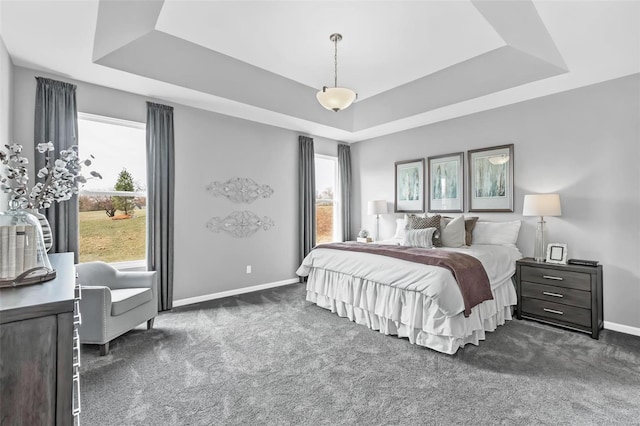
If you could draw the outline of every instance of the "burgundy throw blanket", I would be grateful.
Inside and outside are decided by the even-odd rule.
[[[484,301],[493,299],[488,276],[484,268],[479,260],[469,255],[457,252],[393,245],[381,245],[352,242],[336,243],[321,244],[315,248],[321,248],[369,253],[379,255],[391,257],[422,264],[442,267],[451,271],[461,291],[465,307],[464,313],[465,317],[469,316],[473,307]]]

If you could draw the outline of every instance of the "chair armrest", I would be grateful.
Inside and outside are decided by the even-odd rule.
[[[119,271],[115,273],[115,279],[109,283],[110,288],[114,289],[137,288],[151,288],[155,294],[156,288],[156,277],[157,273],[154,271],[125,271],[123,272]]]
[[[105,286],[89,286],[81,285],[81,296],[80,303],[82,307],[92,308],[89,312],[98,312],[102,310],[106,310],[106,307],[110,307],[112,301],[110,288]]]
[[[107,318],[111,313],[111,292],[109,288],[105,286],[81,286],[80,311],[83,319],[80,328],[80,333],[81,341],[86,342],[88,341],[105,343],[107,334]]]

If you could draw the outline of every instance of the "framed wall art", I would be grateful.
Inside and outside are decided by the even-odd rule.
[[[425,208],[424,189],[424,159],[401,161],[395,163],[395,212],[424,212]]]
[[[464,152],[456,153],[429,157],[427,158],[428,168],[428,212],[464,212]]]
[[[468,151],[468,169],[470,190],[469,191],[469,212],[513,212],[514,198],[514,144],[505,145],[473,150]]]

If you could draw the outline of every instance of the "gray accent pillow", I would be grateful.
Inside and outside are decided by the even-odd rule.
[[[441,215],[436,215],[428,217],[407,216],[407,230],[418,229],[435,228],[432,239],[433,247],[442,247],[441,234]]]
[[[404,246],[415,247],[428,248],[432,248],[432,241],[433,235],[436,230],[435,228],[425,228],[423,229],[410,229],[405,231],[405,235],[402,244]]]

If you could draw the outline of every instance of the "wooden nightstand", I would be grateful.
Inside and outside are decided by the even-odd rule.
[[[560,326],[583,332],[589,333],[593,339],[598,339],[600,330],[603,324],[603,304],[602,289],[603,273],[601,265],[594,267],[575,265],[566,265],[537,262],[530,258],[524,258],[516,262],[517,312],[517,319],[525,318]]]

